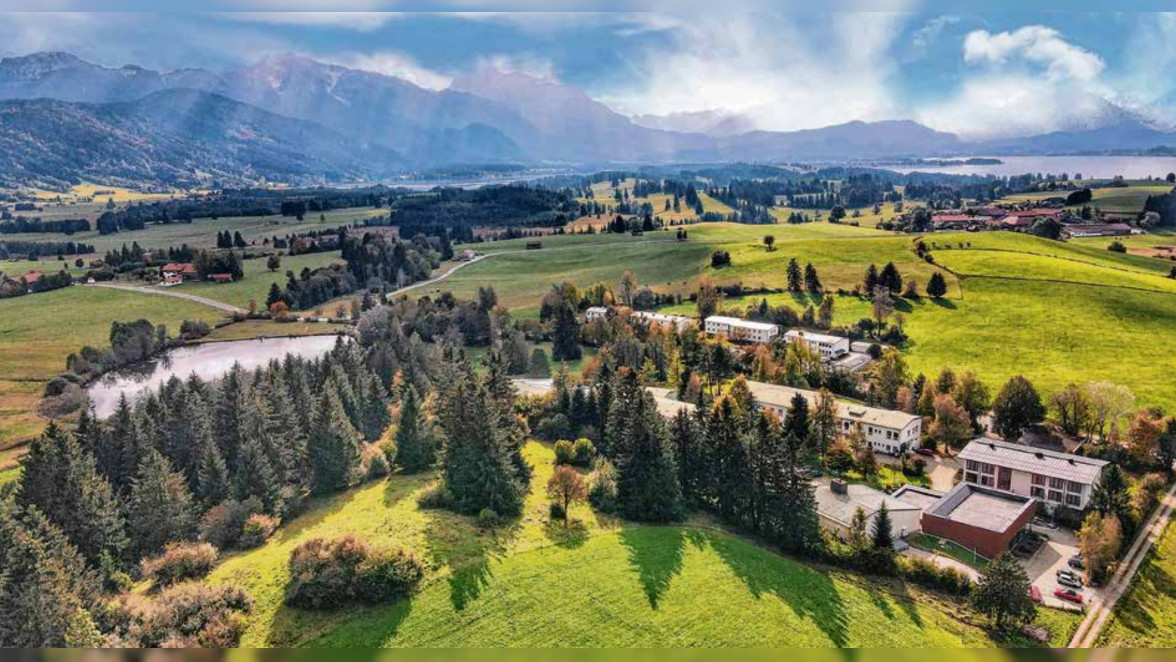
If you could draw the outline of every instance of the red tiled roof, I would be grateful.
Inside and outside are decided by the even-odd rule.
[[[233,280],[233,276],[231,274],[223,273],[213,274],[209,276],[210,280],[217,282],[229,282]]]
[[[24,277],[25,281],[29,284],[36,283],[44,274],[40,271],[29,271]]]
[[[162,268],[162,272],[172,272],[184,274],[188,274],[197,273],[194,265],[187,263],[169,263]]]
[[[936,223],[963,223],[972,222],[973,217],[961,214],[944,214],[942,215],[937,215],[933,216],[932,221]]]
[[[1025,218],[1050,217],[1060,216],[1063,209],[1040,208],[1035,209],[1023,210],[1009,212],[1007,216]]]

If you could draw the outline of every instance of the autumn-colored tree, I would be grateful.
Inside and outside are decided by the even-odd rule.
[[[269,311],[272,317],[279,320],[285,319],[289,313],[289,306],[283,301],[276,301],[269,306]]]
[[[1111,564],[1117,559],[1122,546],[1123,539],[1121,523],[1115,515],[1111,514],[1104,516],[1096,512],[1090,512],[1078,533],[1079,548],[1086,566],[1087,576],[1091,582],[1104,583]]]
[[[1131,422],[1128,429],[1127,438],[1127,449],[1133,463],[1137,466],[1152,467],[1156,462],[1160,438],[1167,429],[1167,421],[1155,411],[1149,410],[1141,410]]]
[[[568,523],[569,515],[569,510],[572,503],[580,503],[587,500],[587,486],[579,472],[569,466],[557,466],[547,484],[547,491],[548,497],[561,506],[564,521]]]
[[[928,430],[929,434],[942,448],[960,448],[973,438],[973,431],[967,411],[955,402],[951,395],[942,394],[935,397],[934,405],[934,420]]]

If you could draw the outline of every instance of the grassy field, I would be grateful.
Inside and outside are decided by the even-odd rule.
[[[920,533],[908,537],[908,542],[914,547],[930,552],[937,552],[942,555],[953,559],[977,569],[982,569],[988,565],[988,560],[972,551],[952,541],[926,534]]]
[[[266,298],[272,284],[276,283],[284,289],[287,280],[286,273],[291,270],[297,275],[304,269],[314,269],[342,262],[340,251],[324,253],[315,253],[291,257],[285,256],[280,258],[280,267],[274,272],[269,271],[264,258],[243,261],[244,278],[232,283],[219,284],[207,282],[189,282],[173,287],[172,291],[187,293],[227,303],[242,308],[247,308],[252,299],[259,309],[264,309]]]
[[[1135,216],[1141,212],[1148,196],[1165,194],[1173,191],[1173,185],[1160,182],[1135,181],[1124,187],[1091,188],[1093,198],[1088,206],[1098,209],[1109,215],[1126,216]],[[1055,197],[1066,198],[1071,191],[1059,191],[1019,194],[1006,196],[999,202],[1008,203],[1033,202]],[[1082,205],[1070,208],[1076,212]]]
[[[0,449],[8,449],[39,434],[46,422],[35,411],[45,382],[65,369],[66,356],[86,345],[107,346],[111,321],[133,321],[144,317],[157,324],[166,324],[172,333],[177,333],[180,323],[187,318],[212,322],[221,319],[222,313],[203,305],[167,297],[149,296],[103,288],[70,287],[60,290],[0,301]],[[7,458],[0,456],[0,465]]]
[[[745,540],[705,526],[644,527],[595,516],[587,507],[573,507],[574,524],[549,523],[541,487],[551,472],[551,449],[531,442],[524,452],[537,471],[523,517],[505,529],[479,531],[468,518],[416,508],[416,495],[431,482],[427,477],[398,477],[317,502],[308,513],[284,528],[265,547],[230,557],[211,575],[210,582],[231,582],[248,590],[256,600],[243,646],[619,646],[991,646],[986,631],[959,619],[961,610],[952,602],[898,583],[873,580],[840,571],[808,567],[764,550]],[[330,613],[307,613],[282,606],[289,552],[306,539],[356,532],[375,544],[415,549],[431,567],[418,595],[390,607],[348,609]],[[1041,613],[1060,644],[1076,626],[1076,618],[1056,612]]]
[[[1127,594],[1121,600],[1103,630],[1097,643],[1097,647],[1118,648],[1170,648],[1176,645],[1176,528],[1170,524],[1164,535],[1142,566]]]
[[[228,217],[216,219],[198,219],[190,223],[179,223],[163,225],[149,225],[143,230],[101,236],[97,231],[74,233],[69,240],[92,244],[99,254],[136,242],[144,248],[164,248],[186,244],[192,247],[209,248],[215,247],[217,233],[223,231],[240,232],[246,241],[261,243],[264,238],[331,228],[350,224],[373,216],[386,215],[387,211],[381,209],[361,208],[328,211],[324,215],[326,220],[320,220],[318,216],[308,214],[302,222],[290,217]],[[36,241],[60,240],[65,235],[29,234],[4,235],[6,239]]]

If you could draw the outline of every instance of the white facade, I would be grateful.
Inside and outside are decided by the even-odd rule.
[[[794,329],[784,333],[787,341],[800,341],[814,351],[819,353],[823,359],[832,360],[840,358],[850,353],[851,349],[851,341],[847,338],[830,335],[811,333]]]
[[[921,446],[921,417],[900,412],[837,400],[836,414],[838,431],[842,436],[848,435],[856,425],[861,425],[866,440],[874,451],[896,456]],[[748,385],[751,392],[760,405],[782,417],[786,415],[796,394],[801,394],[808,400],[811,413],[816,404],[817,396],[816,392],[769,384],[749,381]]]
[[[654,312],[640,311],[636,311],[631,314],[631,320],[636,324],[651,324],[655,322],[664,327],[673,327],[676,331],[681,331],[696,324],[696,319],[684,316],[660,314]]]
[[[1020,495],[1034,497],[1052,507],[1062,506],[1077,510],[1085,510],[1108,462],[996,440],[979,439],[970,443],[958,456],[964,468],[964,481],[970,483]]]
[[[711,335],[723,335],[728,337],[731,341],[761,344],[769,343],[779,335],[781,329],[776,325],[744,320],[738,318],[719,316],[712,316],[705,320],[705,332]]]
[[[817,485],[814,494],[821,527],[842,539],[847,539],[855,512],[860,508],[866,516],[866,532],[871,531],[882,504],[886,505],[892,524],[892,532],[896,537],[903,538],[921,530],[922,507],[898,499],[865,485],[829,483]]]
[[[591,307],[586,310],[585,315],[586,321],[591,322],[600,319],[606,318],[608,314],[608,309],[605,307]]]

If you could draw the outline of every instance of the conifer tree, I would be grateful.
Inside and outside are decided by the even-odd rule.
[[[664,421],[658,412],[652,396],[640,383],[636,374],[630,371],[618,376],[618,391],[609,420],[618,474],[618,501],[622,514],[628,518],[642,521],[669,522],[680,515],[680,493],[676,465]]]
[[[931,276],[926,287],[926,291],[929,296],[935,299],[939,299],[946,295],[947,291],[947,286],[945,278],[940,272],[936,271]]]
[[[435,450],[434,441],[427,431],[420,400],[415,388],[410,385],[405,387],[400,408],[400,416],[397,426],[395,439],[396,443],[396,462],[405,473],[415,473],[432,466],[435,460]]]
[[[363,416],[363,432],[365,440],[372,442],[379,440],[392,421],[387,398],[377,378],[368,375],[364,379]]]
[[[807,398],[799,391],[794,394],[790,402],[789,410],[784,423],[785,434],[794,436],[802,445],[807,446],[810,439],[810,427],[809,404]]]
[[[872,545],[875,550],[893,550],[893,538],[892,523],[888,508],[882,501],[876,514],[872,530]]]
[[[751,475],[749,451],[745,437],[745,423],[732,396],[726,395],[713,406],[708,427],[708,455],[712,480],[713,505],[724,519],[737,524],[744,524],[750,507],[751,493]]]
[[[345,489],[352,484],[354,471],[360,461],[360,439],[346,414],[336,390],[328,386],[317,403],[312,431],[309,440],[309,452],[313,475],[313,489],[315,493],[324,494]]]
[[[229,495],[230,483],[230,478],[227,466],[215,442],[208,436],[200,440],[200,446],[197,450],[197,489],[195,493],[200,503],[207,507],[212,507],[222,502]]]
[[[781,521],[772,538],[785,550],[804,555],[815,553],[823,544],[813,485],[803,470],[802,460],[803,442],[790,435],[780,442],[780,461],[774,464],[776,474],[772,482],[779,486],[779,498],[772,510],[781,514]]]
[[[823,287],[816,269],[811,263],[807,263],[804,272],[804,280],[805,290],[812,294],[818,294],[823,291]]]
[[[192,497],[184,477],[175,471],[166,458],[157,451],[152,450],[143,458],[131,489],[128,510],[128,522],[136,557],[150,556],[162,551],[166,543],[190,540],[194,531],[195,515]]]
[[[791,292],[800,292],[802,288],[802,273],[799,265],[796,259],[792,258],[789,262],[786,270],[787,284],[787,289]]]
[[[678,477],[683,498],[692,501],[700,499],[708,468],[703,455],[703,432],[697,416],[684,409],[679,409],[671,423],[670,433],[678,463]]]

